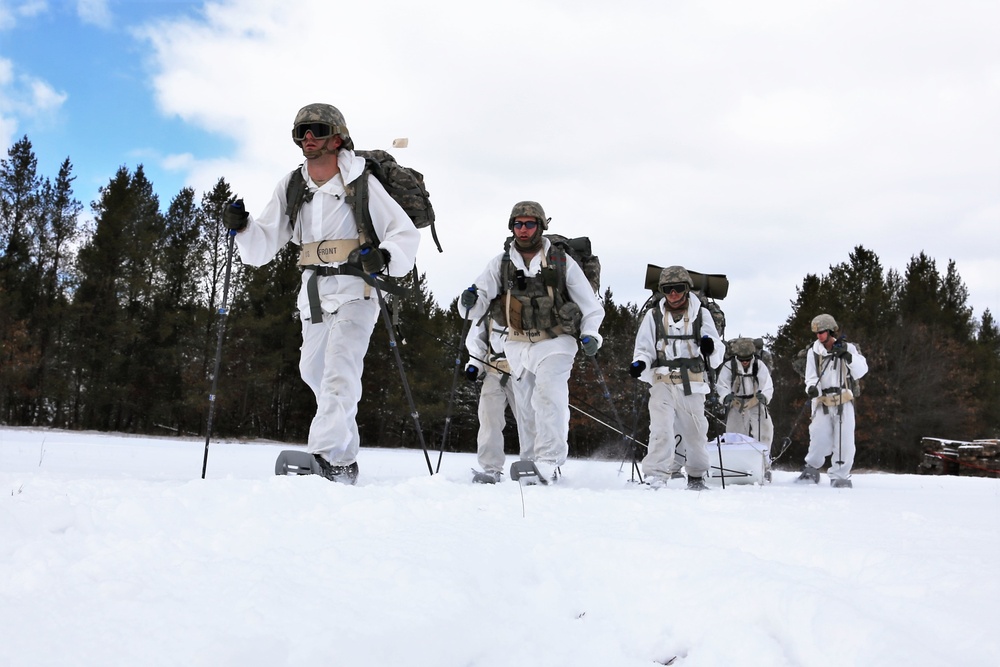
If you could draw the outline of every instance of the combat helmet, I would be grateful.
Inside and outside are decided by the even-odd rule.
[[[508,220],[508,228],[512,230],[516,217],[533,217],[538,221],[540,226],[543,231],[548,229],[548,224],[551,218],[546,218],[543,208],[539,203],[532,201],[521,201],[514,205]]]
[[[337,108],[329,104],[313,103],[302,107],[298,112],[293,123],[292,134],[293,142],[297,145],[301,145],[301,139],[297,137],[296,128],[303,124],[316,123],[322,123],[331,126],[334,135],[339,135],[342,139],[342,147],[352,151],[354,147],[343,115]]]
[[[824,331],[829,331],[835,333],[839,332],[839,326],[832,316],[824,313],[813,318],[811,322],[811,329],[813,333],[818,333]]]
[[[687,270],[681,266],[669,266],[661,270],[658,283],[658,289],[663,294],[663,286],[668,285],[682,283],[686,284],[689,288],[693,288],[693,280]]]
[[[757,347],[754,339],[747,337],[739,337],[728,342],[728,348],[731,354],[741,360],[749,360],[757,354]]]

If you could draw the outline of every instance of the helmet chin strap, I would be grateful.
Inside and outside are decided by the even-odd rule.
[[[303,147],[303,156],[308,159],[315,159],[330,153],[335,153],[337,149],[330,150],[328,143],[338,135],[333,135],[325,140],[319,150],[315,151],[306,151]]]

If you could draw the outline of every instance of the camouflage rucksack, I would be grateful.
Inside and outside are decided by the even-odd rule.
[[[383,150],[359,151],[354,153],[366,160],[365,174],[347,186],[347,201],[354,212],[359,229],[372,242],[377,244],[378,238],[374,231],[368,207],[368,184],[366,176],[369,172],[376,177],[390,195],[400,206],[418,229],[429,227],[438,250],[442,251],[436,232],[434,211],[421,172],[399,165],[391,154]],[[286,191],[287,213],[293,228],[296,223],[299,211],[304,202],[311,201],[312,195],[308,190],[300,167],[292,172]]]
[[[581,267],[595,293],[600,294],[600,283],[601,265],[599,257],[593,254],[590,238],[586,237],[569,238],[556,234],[546,234],[545,236],[551,243],[560,247]]]
[[[704,274],[686,268],[686,270],[693,283],[691,290],[699,299],[704,309],[709,311],[720,337],[724,340],[726,321],[724,313],[718,302],[727,296],[729,283],[728,278],[721,274]],[[655,294],[640,311],[640,318],[655,299],[658,292],[659,280],[663,267],[648,264],[644,286]]]

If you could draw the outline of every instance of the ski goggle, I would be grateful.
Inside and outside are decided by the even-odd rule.
[[[518,229],[525,228],[530,231],[536,229],[538,222],[534,221],[520,222],[522,221],[517,221],[513,223],[513,229]]]
[[[307,132],[312,134],[315,139],[325,139],[330,137],[337,133],[338,128],[327,123],[313,122],[311,123],[302,123],[295,126],[292,132],[293,140],[298,142],[305,139]]]
[[[748,363],[752,361],[753,357],[745,357],[737,356],[737,360],[741,362],[742,363]]]
[[[672,292],[679,294],[685,294],[688,290],[689,286],[685,283],[672,283],[670,284],[661,284],[659,287],[660,292],[666,295]]]

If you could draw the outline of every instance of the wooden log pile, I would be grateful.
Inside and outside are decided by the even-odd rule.
[[[938,438],[922,438],[924,456],[917,473],[925,474],[1000,477],[1000,439],[983,439],[970,442],[945,440]]]

